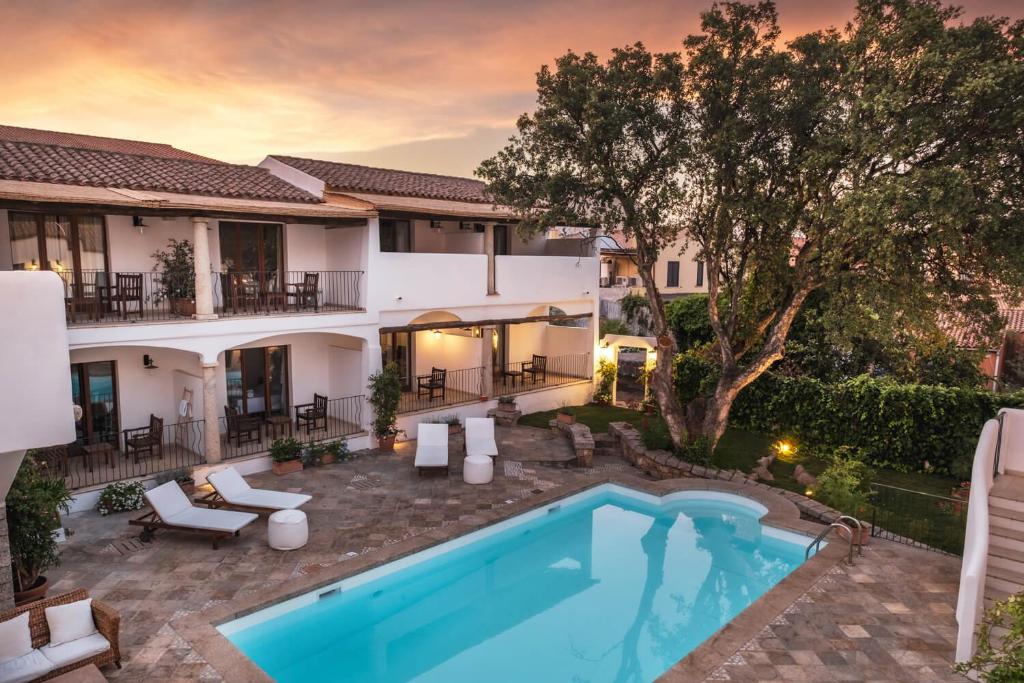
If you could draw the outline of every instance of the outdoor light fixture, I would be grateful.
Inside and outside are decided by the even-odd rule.
[[[158,366],[155,365],[155,359],[148,354],[144,354],[143,359],[143,365],[145,369],[157,369]]]
[[[774,445],[778,453],[783,456],[791,454],[795,449],[793,444],[785,440],[780,440]]]
[[[434,330],[433,333],[435,339],[440,339],[442,332],[439,330]]]
[[[144,228],[149,227],[144,224],[143,217],[136,215],[132,215],[132,223],[133,227],[137,228],[140,235],[144,235]]]

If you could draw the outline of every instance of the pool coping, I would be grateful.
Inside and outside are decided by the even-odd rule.
[[[448,527],[434,529],[339,563],[315,574],[289,580],[268,591],[231,601],[172,620],[170,626],[216,670],[226,683],[272,683],[273,679],[221,634],[217,626],[279,603],[530,511],[545,504],[607,484],[619,485],[644,493],[661,496],[681,491],[716,491],[744,496],[763,504],[769,510],[760,520],[764,525],[813,536],[822,530],[822,525],[802,519],[795,504],[770,489],[724,481],[689,478],[654,481],[627,475],[613,475],[560,486],[478,515],[483,520],[474,523],[460,522]],[[669,683],[702,680],[751,639],[845,556],[845,543],[833,542],[800,566],[657,679]]]

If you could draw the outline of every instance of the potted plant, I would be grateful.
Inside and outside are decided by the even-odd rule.
[[[157,486],[167,482],[172,481],[176,481],[185,495],[189,497],[193,497],[195,490],[195,482],[190,469],[183,467],[177,469],[157,474],[154,479]]]
[[[190,241],[170,238],[167,249],[154,251],[152,257],[156,261],[154,271],[159,272],[158,289],[154,295],[154,301],[158,303],[164,299],[168,300],[171,312],[179,316],[192,317],[196,312],[195,293],[194,249]]]
[[[556,413],[556,419],[560,422],[566,424],[574,424],[576,418],[575,411],[571,406],[564,405],[559,407]]]
[[[96,509],[103,516],[114,513],[138,510],[144,506],[144,497],[145,488],[140,481],[121,481],[109,484],[101,492]],[[170,476],[162,481],[157,477],[158,484],[171,480]]]
[[[303,450],[302,446],[293,436],[282,439],[276,439],[271,445],[269,452],[272,462],[272,470],[277,476],[303,470],[302,454]]]
[[[393,363],[389,363],[380,371],[372,374],[369,379],[368,388],[370,392],[369,401],[374,410],[373,429],[374,435],[378,441],[378,448],[382,451],[388,452],[393,451],[395,439],[400,431],[397,427],[397,413],[401,395],[401,384],[398,366]]]
[[[515,396],[509,395],[504,395],[497,398],[498,409],[507,412],[512,412],[516,410],[516,400]]]
[[[7,519],[16,604],[20,605],[43,598],[48,588],[48,582],[43,572],[59,564],[59,556],[55,532],[60,526],[60,513],[68,513],[71,496],[63,479],[47,476],[45,469],[30,454],[25,457],[16,475],[6,499]]]
[[[456,435],[462,432],[462,426],[458,415],[454,414],[445,415],[438,418],[438,422],[448,426],[449,435]]]
[[[323,445],[322,449],[323,451],[320,457],[320,464],[330,464],[344,460],[345,457],[348,453],[348,445],[346,441],[342,440],[336,440]]]

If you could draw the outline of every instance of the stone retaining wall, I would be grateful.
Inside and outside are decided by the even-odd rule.
[[[595,444],[590,428],[580,423],[565,423],[553,418],[548,425],[554,430],[563,432],[568,436],[576,454],[577,460],[576,465],[582,467],[592,467]]]
[[[617,448],[622,457],[642,471],[659,479],[666,479],[688,477],[727,481],[771,491],[786,498],[795,504],[804,517],[827,524],[835,520],[841,513],[809,497],[757,481],[738,471],[721,469],[711,466],[704,466],[690,463],[680,459],[668,451],[647,449],[640,433],[631,424],[624,422],[610,422],[609,433],[613,438]]]

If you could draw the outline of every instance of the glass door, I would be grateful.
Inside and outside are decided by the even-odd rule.
[[[108,265],[105,224],[101,216],[73,216],[20,212],[10,212],[9,230],[13,270],[49,270],[59,273],[77,298],[92,298],[103,295]]]
[[[503,381],[507,367],[508,349],[508,324],[499,324],[494,327],[491,340],[491,345],[493,376],[495,381]]]
[[[225,274],[222,284],[224,294],[235,307],[283,301],[284,279],[281,272],[283,268],[282,225],[272,224],[219,221],[219,229],[221,272]]]
[[[73,402],[81,411],[76,423],[76,443],[89,444],[105,441],[115,445],[118,440],[119,426],[118,413],[119,415],[116,387],[116,370],[114,361],[101,361],[71,364],[71,375]]]
[[[385,366],[390,363],[394,363],[398,366],[402,390],[407,391],[411,389],[412,373],[411,369],[412,349],[412,335],[408,332],[392,332],[390,333],[381,333],[380,337],[382,354],[382,361]]]
[[[288,415],[289,407],[287,371],[287,346],[265,347],[228,350],[225,355],[226,365],[225,369],[228,405],[241,413],[265,417],[272,415]]]

